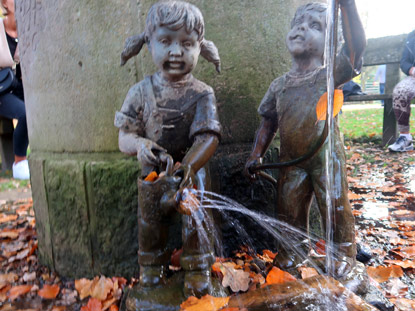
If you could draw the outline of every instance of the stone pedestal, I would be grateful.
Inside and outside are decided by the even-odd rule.
[[[53,0],[16,0],[16,10],[26,103],[31,154],[30,165],[41,262],[48,265],[64,276],[91,276],[95,274],[130,275],[136,272],[137,231],[136,212],[136,177],[140,169],[134,159],[129,159],[118,152],[117,130],[113,125],[114,114],[121,106],[129,87],[155,71],[148,50],[129,61],[125,67],[119,66],[121,52],[126,38],[142,31],[148,9],[156,1],[116,0],[107,1]],[[219,152],[212,163],[213,174],[218,177],[215,190],[235,198],[239,191],[232,191],[232,187],[241,187],[246,184],[241,174],[246,155],[250,148],[259,119],[256,110],[270,83],[289,68],[289,58],[284,42],[295,8],[306,0],[245,0],[236,2],[219,0],[191,1],[200,8],[205,18],[207,39],[216,42],[222,59],[222,74],[217,75],[212,65],[201,58],[194,75],[214,88],[218,100],[220,117],[224,133]],[[255,208],[273,213],[273,200],[257,199],[262,203]],[[254,196],[269,198],[268,187],[258,185]],[[249,189],[243,200],[249,200]],[[232,179],[233,171],[238,179]]]

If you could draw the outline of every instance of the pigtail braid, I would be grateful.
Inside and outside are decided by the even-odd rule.
[[[145,39],[145,34],[143,31],[143,33],[136,35],[130,37],[126,39],[124,46],[124,48],[121,54],[121,66],[122,66],[131,58],[139,54],[146,40]]]
[[[221,63],[219,53],[217,48],[213,42],[203,39],[201,43],[201,50],[200,55],[208,61],[214,64],[217,72],[220,73],[221,71]]]

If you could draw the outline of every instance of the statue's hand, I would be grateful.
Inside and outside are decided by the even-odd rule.
[[[193,169],[191,165],[184,164],[180,164],[180,165],[175,171],[172,175],[179,176],[183,179],[182,180],[180,184],[179,189],[183,190],[181,189],[192,187],[195,183],[196,185],[196,174]]]
[[[137,158],[139,162],[143,165],[148,166],[156,166],[160,165],[160,161],[159,154],[164,152],[165,154],[166,150],[154,142],[148,139],[140,137],[137,142]]]
[[[252,171],[252,168],[262,163],[262,158],[254,156],[250,156],[247,161],[245,165],[244,171],[244,175],[251,181],[254,181],[258,179],[258,175],[257,173]]]

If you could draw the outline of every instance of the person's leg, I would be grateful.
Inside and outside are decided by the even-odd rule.
[[[412,140],[412,136],[409,132],[410,128],[409,126],[409,122],[411,110],[410,104],[411,100],[415,97],[415,77],[407,77],[396,85],[393,92],[393,107],[396,118],[398,124],[398,128],[400,135],[395,143],[389,146],[389,150],[394,151],[402,152],[406,151],[413,150]]]
[[[26,159],[26,156],[28,144],[28,138],[26,118],[26,114],[24,102],[16,96],[12,94],[8,93],[0,96],[0,115],[12,119],[17,119],[18,121],[17,125],[14,131],[13,140],[14,153],[17,158],[15,162]]]
[[[17,179],[29,179],[30,175],[28,163],[26,158],[27,152],[28,142],[28,138],[25,107],[24,103],[20,98],[13,94],[9,93],[0,96],[0,115],[12,119],[17,119],[18,122],[13,135],[13,149],[15,157],[13,168],[13,177]]]
[[[384,94],[385,92],[385,83],[379,83],[379,92],[380,94]],[[381,100],[381,103],[383,107],[384,105],[384,100]]]

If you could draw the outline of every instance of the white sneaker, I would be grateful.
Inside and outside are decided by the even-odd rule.
[[[395,143],[389,146],[388,149],[393,152],[404,152],[413,150],[412,138],[410,141],[407,137],[406,137],[402,135],[400,136],[399,136]]]
[[[13,178],[18,179],[24,180],[28,180],[30,177],[30,173],[29,169],[28,160],[24,160],[17,163],[13,163],[12,169],[13,173]]]

